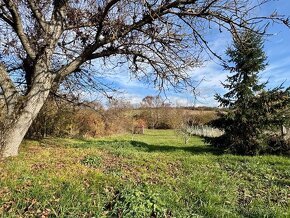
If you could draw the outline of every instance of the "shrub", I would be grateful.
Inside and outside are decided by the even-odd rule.
[[[132,124],[132,120],[126,113],[127,108],[124,104],[116,103],[105,111],[101,106],[95,105],[91,105],[88,107],[71,104],[65,101],[60,100],[50,99],[44,106],[30,128],[26,136],[28,138],[43,138],[47,136],[62,137],[95,137],[131,131]]]
[[[83,109],[78,111],[76,115],[73,117],[74,121],[74,125],[75,131],[79,137],[95,137],[105,135],[105,124],[103,120],[101,115],[95,111],[90,109]]]
[[[265,153],[274,154],[286,154],[290,155],[290,139],[283,139],[282,137],[278,136],[270,136],[267,141],[267,145],[268,145],[265,151]]]
[[[100,166],[102,158],[101,160],[101,157],[97,156],[86,156],[85,158],[81,160],[81,163],[84,165],[91,167],[96,167]]]
[[[160,217],[166,217],[167,209],[164,204],[160,195],[153,190],[149,187],[144,185],[144,186],[133,188],[126,188],[121,191],[117,191],[114,195],[112,201],[107,204],[106,207],[109,211],[109,217],[117,217],[138,218],[149,217],[153,218]]]
[[[29,129],[26,136],[28,138],[42,138],[48,136],[55,136],[59,137],[70,136],[72,135],[74,121],[73,117],[77,110],[77,108],[70,104],[61,100],[49,99],[43,107]]]

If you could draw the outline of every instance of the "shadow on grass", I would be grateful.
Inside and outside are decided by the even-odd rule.
[[[157,145],[148,144],[143,142],[137,141],[130,141],[131,145],[132,145],[136,148],[140,148],[144,149],[144,148],[149,152],[168,152],[183,151],[190,152],[194,154],[210,153],[213,154],[218,155],[222,153],[220,151],[216,149],[205,145],[195,146],[179,146]]]
[[[128,149],[132,148],[138,150],[136,151],[155,152],[173,152],[182,151],[189,152],[193,154],[197,154],[210,153],[215,155],[219,155],[223,153],[222,152],[212,147],[205,145],[197,145],[179,146],[161,145],[149,144],[144,142],[132,140],[111,140],[113,141],[103,140],[94,141],[88,140],[83,140],[83,142],[81,143],[66,144],[65,146],[76,148],[91,148],[112,149]]]

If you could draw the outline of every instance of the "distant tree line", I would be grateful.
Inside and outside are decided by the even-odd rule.
[[[177,129],[184,125],[202,125],[207,123],[217,117],[217,112],[210,110],[206,111],[200,110],[194,110],[186,108],[175,107],[166,102],[159,96],[146,96],[140,103],[138,107],[134,107],[128,102],[120,100],[112,100],[105,106],[98,102],[72,102],[51,96],[48,101],[44,106],[30,128],[26,136],[27,138],[60,137],[97,137],[128,132],[134,132],[134,127],[142,126],[151,129]]]

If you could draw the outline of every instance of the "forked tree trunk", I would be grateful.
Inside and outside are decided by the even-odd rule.
[[[30,126],[44,104],[48,96],[51,86],[52,80],[52,76],[48,74],[39,74],[37,81],[34,86],[31,90],[29,94],[25,97],[25,101],[23,109],[20,109],[19,112],[15,112],[14,116],[14,120],[7,120],[8,125],[4,130],[2,134],[0,143],[1,147],[1,151],[0,156],[4,157],[4,158],[18,155],[18,150],[21,143]]]

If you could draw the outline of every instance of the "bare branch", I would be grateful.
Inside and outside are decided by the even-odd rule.
[[[58,71],[59,77],[63,77],[70,74],[86,61],[93,58],[90,57],[94,57],[98,58],[95,55],[91,56],[95,50],[101,46],[106,44],[111,41],[114,41],[117,36],[117,38],[121,38],[123,37],[133,30],[143,26],[144,25],[165,14],[168,9],[178,6],[181,3],[189,4],[195,2],[195,0],[189,1],[181,1],[181,0],[166,4],[162,5],[151,13],[149,16],[149,14],[144,16],[141,20],[128,26],[124,27],[123,31],[118,33],[118,35],[116,36],[109,37],[101,42],[99,42],[99,37],[101,33],[103,26],[104,19],[107,14],[112,6],[121,0],[111,0],[106,6],[103,13],[102,20],[101,20],[97,31],[96,38],[96,42],[93,44],[85,48],[82,54],[66,66],[65,66],[61,69]]]
[[[35,4],[34,0],[27,0],[27,1],[29,5],[31,10],[36,18],[36,19],[42,28],[44,32],[45,30],[46,32],[48,25],[46,23],[44,18],[41,12],[40,12]]]
[[[22,45],[31,59],[34,59],[36,57],[36,53],[35,52],[32,48],[28,38],[26,34],[23,29],[22,22],[19,12],[19,11],[17,8],[17,7],[13,1],[9,0],[2,0],[4,1],[6,6],[10,12],[12,17],[13,23],[12,28],[14,29],[18,36],[22,44]],[[10,24],[12,24],[11,22]]]
[[[2,90],[6,108],[7,110],[7,115],[10,116],[14,112],[14,108],[17,102],[17,98],[19,94],[15,87],[6,70],[4,65],[1,62],[0,64],[0,86]]]
[[[97,41],[99,38],[103,28],[103,24],[106,17],[110,10],[116,3],[120,1],[121,0],[111,0],[105,7],[103,12],[102,13],[100,17],[101,17],[101,19],[99,23],[99,26],[97,30],[96,37],[95,37]],[[100,10],[99,12],[101,12]]]

